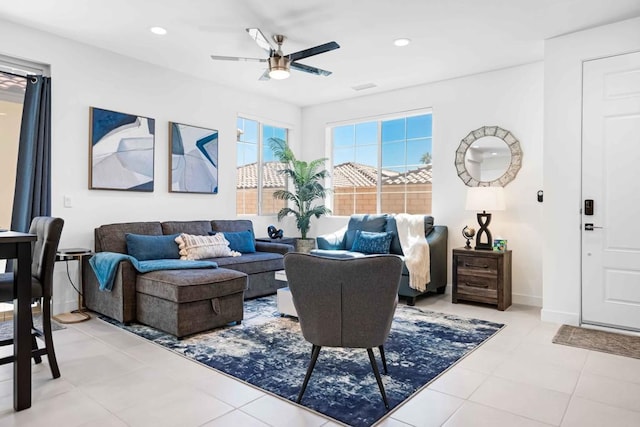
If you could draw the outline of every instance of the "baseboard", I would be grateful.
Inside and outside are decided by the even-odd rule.
[[[530,306],[538,307],[542,307],[542,297],[538,297],[529,295],[519,294],[512,294],[512,300],[513,304],[520,304]]]
[[[541,320],[545,322],[549,322],[553,323],[564,324],[575,326],[579,326],[579,313],[565,312],[560,311],[545,309],[543,308],[541,311]]]
[[[70,312],[78,309],[78,304],[77,300],[75,301],[70,301],[66,302],[54,303],[52,305],[52,314],[55,315]]]

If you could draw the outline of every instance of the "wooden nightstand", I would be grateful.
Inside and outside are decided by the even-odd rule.
[[[453,279],[452,302],[465,301],[478,302],[497,305],[498,310],[503,311],[511,305],[512,301],[511,274],[511,249],[504,252],[458,248],[453,250],[453,264],[452,269]]]

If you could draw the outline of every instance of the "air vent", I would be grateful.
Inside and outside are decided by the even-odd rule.
[[[372,83],[368,83],[360,85],[354,86],[351,88],[356,91],[360,91],[377,87],[377,85]]]

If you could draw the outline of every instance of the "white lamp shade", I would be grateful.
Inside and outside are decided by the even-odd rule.
[[[504,191],[502,187],[468,187],[466,201],[466,210],[475,211],[492,211],[505,210]]]

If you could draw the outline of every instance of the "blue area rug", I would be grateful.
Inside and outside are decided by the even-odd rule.
[[[311,346],[302,336],[297,318],[281,317],[276,308],[275,296],[246,301],[242,325],[222,328],[181,340],[153,328],[137,324],[126,326],[107,318],[102,319],[208,366],[216,369],[276,395],[295,402],[310,360]],[[385,349],[389,373],[382,376],[391,408],[396,407],[501,329],[504,325],[485,321],[426,311],[399,304]],[[387,414],[366,351],[362,349],[343,349],[323,347],[302,402],[304,406],[346,424],[356,426],[369,426]],[[379,351],[375,349],[375,353],[382,373]]]

